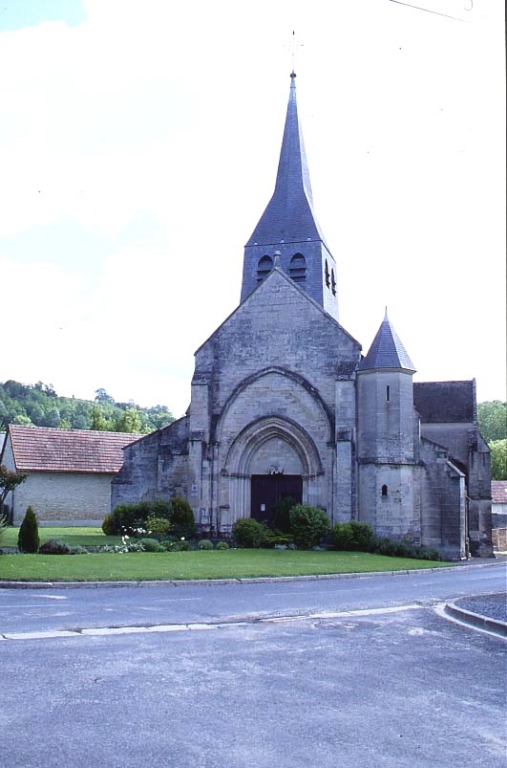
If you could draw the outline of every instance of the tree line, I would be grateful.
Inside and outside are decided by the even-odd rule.
[[[27,385],[10,380],[0,385],[0,431],[5,431],[8,424],[16,424],[53,427],[65,429],[83,429],[146,434],[169,424],[175,419],[169,409],[162,405],[144,408],[131,401],[127,403],[118,402],[102,388],[97,389],[93,401],[58,396],[52,385],[38,381],[35,385]],[[497,480],[507,480],[507,403],[497,400],[478,403],[477,412],[479,428],[491,451],[492,477]]]
[[[482,435],[488,444],[491,452],[491,457],[492,479],[497,480],[507,480],[507,403],[496,400],[478,404],[477,412],[479,427]]]
[[[78,429],[146,434],[169,424],[175,419],[169,409],[163,405],[144,408],[131,401],[127,403],[117,402],[103,388],[96,390],[94,401],[63,397],[57,394],[52,385],[39,382],[33,385],[27,385],[10,380],[0,385],[0,431],[5,431],[8,424],[30,425],[68,429]]]

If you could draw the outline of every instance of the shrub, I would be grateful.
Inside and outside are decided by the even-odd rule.
[[[263,546],[267,548],[273,548],[277,546],[283,546],[287,547],[293,544],[293,538],[289,533],[284,533],[278,529],[272,530],[268,529],[266,533],[266,537],[264,543],[263,541]]]
[[[365,552],[370,551],[374,537],[373,530],[367,523],[356,521],[350,521],[346,523],[337,523],[333,529],[333,543],[337,550],[357,551],[361,551]]]
[[[290,514],[291,529],[294,542],[300,549],[310,549],[318,544],[320,540],[324,537],[329,530],[329,519],[324,511],[304,504],[299,504],[291,509]]]
[[[70,553],[68,554],[74,555],[78,555],[89,554],[89,552],[87,548],[83,546],[77,545],[70,548]]]
[[[213,550],[214,546],[212,541],[208,539],[199,540],[197,545],[199,550]]]
[[[172,526],[168,519],[155,517],[153,518],[148,518],[146,525],[148,530],[149,535],[153,538],[158,540],[166,538],[169,534],[171,530]]]
[[[227,550],[229,549],[229,545],[227,541],[221,540],[223,541],[219,541],[216,545],[216,550]]]
[[[436,550],[432,550],[421,546],[415,545],[410,542],[402,540],[394,540],[384,537],[373,537],[370,547],[370,551],[374,553],[386,556],[433,560],[441,560],[441,554]]]
[[[67,543],[54,539],[50,539],[42,544],[38,550],[40,554],[51,555],[63,555],[71,553],[71,547]]]
[[[170,501],[163,500],[145,501],[133,504],[122,504],[117,506],[112,513],[114,534],[118,535],[125,533],[132,535],[143,535],[149,529],[148,521],[155,519],[166,519],[171,525],[171,530],[176,536],[192,537],[195,533],[195,521],[193,512],[188,502],[180,497],[175,497]]]
[[[297,503],[295,499],[291,497],[287,497],[277,502],[273,509],[270,527],[281,532],[286,534],[290,533],[291,528],[290,517],[290,511]]]
[[[0,513],[0,539],[5,530],[8,526],[8,518],[7,514],[3,513]]]
[[[25,515],[20,527],[18,535],[18,547],[21,552],[26,553],[38,553],[40,542],[37,518],[31,506],[29,506],[26,511]]]
[[[142,548],[142,550],[151,553],[155,553],[163,551],[163,549],[160,544],[158,540],[154,538],[141,538],[138,543]]]
[[[258,548],[263,544],[266,538],[267,529],[265,525],[252,518],[241,518],[234,523],[232,531],[235,541],[239,546],[247,548]]]
[[[189,551],[190,549],[190,545],[188,541],[184,539],[181,539],[183,540],[173,542],[171,545],[171,551],[178,552],[185,551]]]
[[[104,534],[108,536],[115,535],[116,531],[115,530],[115,524],[114,519],[112,514],[107,514],[104,519],[102,525],[102,530]]]
[[[187,501],[181,497],[175,496],[171,501],[171,506],[170,519],[173,531],[175,536],[189,538],[195,537],[195,520],[193,510]]]

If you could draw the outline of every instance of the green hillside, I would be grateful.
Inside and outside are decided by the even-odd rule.
[[[97,390],[94,401],[59,396],[51,385],[38,382],[34,385],[26,385],[10,380],[0,385],[0,431],[4,431],[9,423],[69,429],[77,429],[139,433],[148,433],[174,421],[174,417],[166,406],[158,405],[146,408],[139,406],[132,401],[125,403],[116,402],[104,389]]]

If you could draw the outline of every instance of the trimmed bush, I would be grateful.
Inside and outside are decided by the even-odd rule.
[[[269,528],[266,533],[266,537],[263,543],[263,547],[268,548],[274,548],[278,546],[283,546],[288,547],[293,544],[293,538],[289,533],[284,533],[278,529],[273,530]]]
[[[291,529],[294,542],[298,548],[305,549],[311,549],[318,544],[323,537],[329,532],[329,519],[324,511],[304,504],[300,504],[293,507],[290,512]]]
[[[172,525],[172,530],[175,536],[180,537],[191,538],[195,536],[195,520],[193,510],[187,501],[181,497],[175,496],[171,501],[170,521]]]
[[[376,554],[393,557],[403,557],[417,559],[421,559],[438,561],[442,559],[440,553],[436,550],[429,549],[423,546],[415,545],[407,540],[393,540],[386,537],[375,537],[374,535],[370,545],[369,551]]]
[[[356,521],[350,521],[346,523],[337,523],[333,529],[333,542],[336,549],[350,551],[361,551],[366,552],[370,551],[374,537],[373,530],[367,523]]]
[[[105,535],[110,536],[115,535],[116,531],[115,530],[115,526],[114,519],[112,514],[107,514],[104,519],[102,525],[102,530]]]
[[[234,523],[232,531],[234,539],[239,546],[247,548],[258,548],[263,544],[266,539],[267,529],[265,525],[252,518],[241,518]]]
[[[138,542],[143,551],[147,552],[152,553],[162,552],[163,550],[158,540],[154,538],[141,538]]]
[[[63,555],[71,553],[71,547],[67,543],[54,539],[50,539],[42,544],[39,549],[39,554],[52,555]]]
[[[192,538],[195,534],[195,521],[192,509],[186,500],[180,497],[175,497],[170,501],[161,500],[151,501],[144,501],[134,504],[122,504],[117,506],[112,513],[114,534],[119,535],[126,533],[134,536],[145,535],[147,530],[149,530],[148,521],[155,519],[166,519],[171,525],[171,533],[178,537]]]
[[[172,529],[171,523],[165,518],[156,518],[149,518],[146,523],[147,531],[150,537],[159,540],[167,538]]]
[[[189,551],[190,549],[190,545],[188,541],[183,539],[184,540],[176,541],[171,544],[171,551],[176,552]]]
[[[38,553],[40,542],[37,517],[31,506],[29,506],[26,511],[25,515],[20,527],[18,535],[18,547],[21,552],[26,553]]]
[[[223,540],[217,543],[215,549],[218,550],[228,550],[229,548],[229,543]]]
[[[197,546],[199,550],[213,550],[214,546],[212,541],[208,539],[199,540]]]

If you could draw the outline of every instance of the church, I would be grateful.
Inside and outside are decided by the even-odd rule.
[[[322,508],[332,524],[356,519],[370,524],[377,535],[405,540],[439,550],[444,557],[457,560],[491,553],[490,455],[477,426],[475,380],[414,383],[415,367],[386,314],[368,351],[339,324],[336,264],[314,213],[310,180],[296,98],[296,76],[293,71],[274,193],[244,249],[240,305],[196,352],[190,406],[184,417],[124,448],[124,464],[112,484],[112,505],[181,496],[189,500],[201,531],[227,537],[237,519],[249,516],[269,523],[275,504],[285,498]]]

